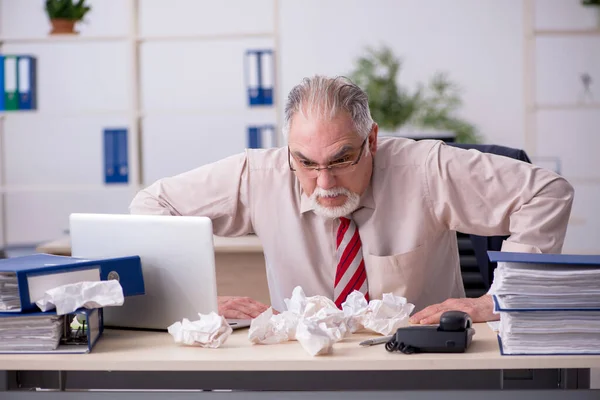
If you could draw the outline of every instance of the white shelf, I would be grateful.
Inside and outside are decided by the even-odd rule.
[[[206,116],[227,115],[247,113],[257,112],[261,112],[268,110],[276,111],[275,106],[255,106],[251,107],[245,107],[226,109],[157,109],[141,110],[139,113],[140,118],[159,116]]]
[[[124,41],[133,40],[137,42],[170,41],[168,42],[183,41],[224,40],[236,40],[254,38],[270,38],[274,37],[274,32],[250,32],[246,33],[201,34],[193,35],[164,35],[128,36],[96,36],[74,35],[67,34],[63,35],[50,35],[42,37],[0,37],[0,43],[5,44],[20,44],[59,43],[64,42],[68,43],[79,42],[99,42]]]
[[[582,29],[564,30],[542,29],[538,29],[534,31],[534,36],[548,36],[546,37],[553,36],[600,36],[600,29]]]
[[[5,44],[33,44],[56,43],[65,42],[63,43],[92,42],[100,42],[123,41],[129,40],[129,36],[96,36],[74,35],[50,35],[43,37],[0,37],[0,43]]]
[[[28,110],[16,110],[14,111],[0,111],[0,118],[47,118],[45,119],[57,118],[92,117],[97,116],[130,116],[133,112],[129,110],[84,110],[62,111],[50,111]]]
[[[154,36],[152,35],[140,36],[135,39],[139,42],[162,41],[167,41],[171,42],[176,41],[191,41],[214,40],[236,40],[254,38],[272,38],[275,34],[272,32],[252,32],[248,33],[234,33],[214,34],[182,35]]]
[[[86,185],[80,184],[64,185],[9,185],[2,187],[0,185],[0,193],[10,194],[11,193],[31,193],[42,192],[46,193],[53,192],[94,192],[111,190],[115,191],[137,189],[137,184],[131,182],[129,183],[101,184],[92,185],[88,184]]]
[[[576,103],[570,104],[564,103],[566,104],[538,104],[532,107],[533,111],[537,110],[541,111],[546,110],[591,110],[600,109],[600,103],[584,103],[578,104]]]

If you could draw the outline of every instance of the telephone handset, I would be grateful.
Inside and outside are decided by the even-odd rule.
[[[417,353],[449,353],[465,352],[469,346],[475,331],[472,327],[472,321],[469,315],[461,311],[446,311],[440,318],[440,324],[437,326],[414,326],[399,328],[395,334],[386,344],[386,350],[391,352],[398,351],[408,354]]]

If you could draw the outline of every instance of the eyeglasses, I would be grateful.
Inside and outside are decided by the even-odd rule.
[[[288,163],[291,171],[299,172],[313,178],[318,176],[320,171],[324,170],[328,170],[332,175],[337,176],[346,174],[355,170],[355,167],[360,160],[365,146],[364,146],[368,138],[367,136],[361,145],[359,154],[356,160],[345,160],[349,156],[345,156],[339,161],[335,161],[324,167],[320,167],[316,164],[310,161],[304,160],[299,160],[292,154],[288,145]],[[296,170],[292,165],[292,157],[295,164],[299,165]]]

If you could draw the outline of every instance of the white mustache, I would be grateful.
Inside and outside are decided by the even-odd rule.
[[[338,188],[328,189],[323,189],[318,187],[314,189],[313,196],[316,197],[324,197],[322,198],[335,197],[340,195],[344,195],[349,196],[351,192],[347,189],[339,187]]]

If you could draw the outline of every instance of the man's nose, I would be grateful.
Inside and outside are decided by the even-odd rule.
[[[327,190],[332,188],[336,186],[336,180],[334,175],[327,169],[323,169],[319,171],[317,179],[317,185],[321,188]]]

